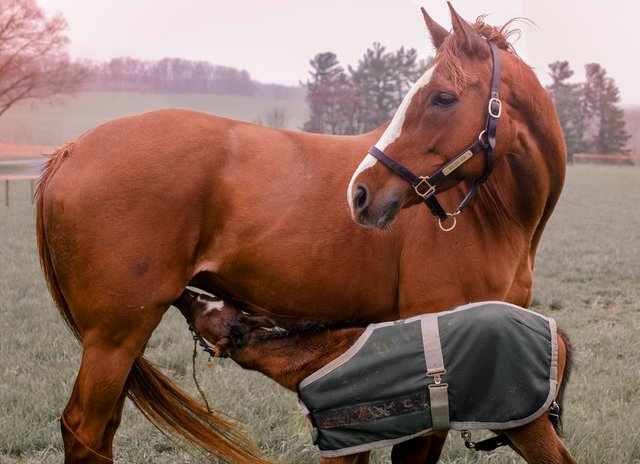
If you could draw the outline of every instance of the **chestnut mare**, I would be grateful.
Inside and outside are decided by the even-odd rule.
[[[167,310],[189,284],[204,289],[245,310],[270,317],[281,325],[297,321],[386,321],[480,300],[502,300],[526,307],[530,303],[534,257],[543,229],[559,197],[565,174],[565,146],[552,101],[529,68],[511,50],[502,31],[478,21],[471,27],[452,10],[453,32],[449,33],[424,14],[437,54],[434,64],[412,89],[390,124],[358,137],[339,137],[278,130],[188,111],[163,110],[115,120],[91,130],[53,154],[41,178],[37,201],[37,233],[41,262],[48,285],[61,314],[83,346],[82,360],[70,399],[61,417],[66,462],[111,462],[113,440],[127,395],[154,424],[208,452],[244,463],[263,462],[252,445],[226,421],[208,413],[204,407],[177,388],[142,356],[146,344]],[[364,155],[372,144],[415,172],[430,174],[476,140],[485,123],[493,67],[489,43],[497,45],[501,66],[499,75],[501,111],[493,156],[493,172],[458,219],[457,228],[446,234],[421,207],[401,215],[390,225],[398,211],[417,202],[410,184]],[[460,202],[472,183],[485,173],[486,157],[483,150],[437,184],[437,193],[447,211]],[[444,437],[431,441],[429,460],[437,459]],[[424,439],[405,443],[402,450],[423,449]],[[383,233],[355,225],[348,210],[358,222],[390,230]],[[365,455],[324,462],[368,462]],[[349,208],[344,204],[349,184]]]

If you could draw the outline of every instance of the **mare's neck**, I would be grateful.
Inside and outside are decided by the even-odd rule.
[[[499,121],[497,136],[500,149],[507,153],[497,163],[490,179],[483,188],[481,206],[484,214],[488,214],[503,222],[515,223],[526,230],[537,230],[545,224],[555,205],[563,186],[566,161],[564,140],[552,101],[531,70],[524,64],[511,72],[517,75],[511,78],[506,77],[505,81],[510,89],[502,99],[508,107],[510,120]],[[531,83],[527,85],[513,82],[517,79]]]

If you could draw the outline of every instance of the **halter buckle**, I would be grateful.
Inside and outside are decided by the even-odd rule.
[[[428,182],[429,178],[428,176],[420,176],[420,182],[412,186],[413,187],[417,195],[421,197],[425,200],[435,194],[436,186],[432,185]],[[426,186],[427,190],[422,193],[419,189]]]
[[[501,116],[502,108],[502,104],[500,99],[496,97],[492,97],[489,101],[488,106],[488,114],[492,117],[496,119],[497,119]]]

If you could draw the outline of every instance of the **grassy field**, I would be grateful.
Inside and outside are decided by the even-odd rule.
[[[577,166],[569,168],[566,188],[558,208],[549,225],[537,258],[534,309],[553,317],[570,334],[576,349],[576,366],[565,403],[566,444],[582,464],[617,464],[640,463],[640,276],[640,168]],[[64,327],[46,291],[37,262],[34,233],[33,208],[28,199],[28,182],[13,187],[14,199],[11,208],[0,208],[0,463],[57,463],[62,461],[58,416],[68,397],[79,362],[80,349]],[[249,435],[276,461],[294,464],[318,462],[307,429],[295,406],[294,395],[255,373],[241,370],[229,362],[209,363],[199,356],[198,377],[213,406],[246,424]],[[120,463],[160,463],[197,462],[158,432],[128,403],[116,441],[117,458]],[[147,355],[184,388],[195,396],[190,367],[192,346],[186,327],[175,310],[169,312],[150,342]],[[451,433],[442,462],[447,463],[520,463],[514,452],[503,450],[477,456],[465,449],[457,433]],[[375,453],[374,463],[389,463],[388,451]]]
[[[52,145],[61,144],[78,136],[87,130],[99,124],[115,118],[132,114],[164,108],[183,108],[205,112],[225,117],[253,122],[260,118],[265,119],[269,113],[276,109],[284,110],[286,128],[299,129],[307,119],[308,109],[306,102],[274,99],[202,94],[162,94],[127,92],[83,92],[74,97],[67,97],[57,101],[51,105],[40,103],[34,106],[30,103],[17,104],[2,116],[0,127],[0,140],[23,144],[45,144]]]

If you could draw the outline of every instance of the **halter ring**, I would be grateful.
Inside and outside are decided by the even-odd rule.
[[[459,213],[461,211],[457,211],[453,213],[445,213],[447,214],[447,218],[452,218],[453,222],[453,224],[449,227],[448,228],[443,226],[443,221],[440,219],[438,219],[438,224],[441,230],[445,232],[447,232],[451,231],[456,227],[457,221],[456,217]]]

